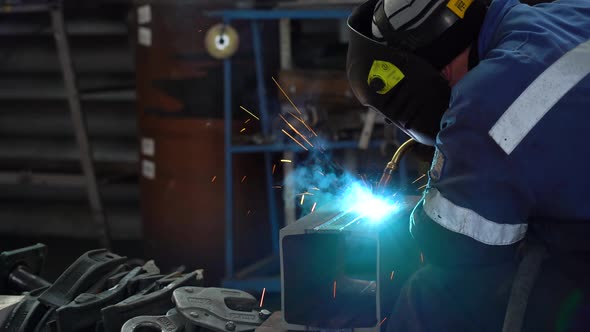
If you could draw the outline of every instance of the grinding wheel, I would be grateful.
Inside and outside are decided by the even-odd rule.
[[[217,59],[225,59],[231,57],[237,50],[239,46],[239,37],[237,31],[232,27],[226,24],[217,24],[209,29],[206,34],[205,41],[205,45],[208,53],[213,57]]]

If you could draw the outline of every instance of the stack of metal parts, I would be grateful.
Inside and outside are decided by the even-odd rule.
[[[35,275],[44,258],[46,250],[44,245],[39,245],[0,254],[1,293],[17,292],[24,288],[29,288],[21,297],[19,301],[0,309],[0,331],[12,332],[21,331],[52,331],[67,332],[82,331],[129,332],[156,328],[163,331],[196,331],[202,329],[220,331],[241,331],[252,330],[270,316],[270,312],[260,309],[255,298],[241,291],[215,288],[203,288],[203,269],[185,273],[175,271],[169,274],[161,274],[159,269],[153,261],[142,264],[102,249],[89,251],[81,256],[52,284]]]

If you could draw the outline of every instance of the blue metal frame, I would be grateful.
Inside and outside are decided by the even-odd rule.
[[[348,9],[335,9],[307,9],[291,10],[287,9],[265,10],[230,10],[212,11],[207,14],[211,16],[221,17],[225,20],[235,20],[239,19],[252,20],[267,20],[290,19],[339,19],[346,18],[351,14],[352,10]]]
[[[255,55],[255,59],[257,83],[258,100],[263,133],[266,138],[271,134],[271,123],[269,116],[266,94],[266,89],[264,81],[264,65],[262,47],[262,42],[260,34],[260,29],[258,21],[252,20],[251,26],[253,37],[253,46]],[[271,221],[272,254],[279,255],[279,226],[277,220],[277,215],[274,192],[272,188],[273,179],[272,174],[272,158],[271,154],[268,150],[264,152],[266,189],[269,208],[269,217]]]
[[[266,189],[268,200],[273,254],[279,255],[279,228],[275,198],[272,188],[272,152],[291,151],[303,151],[300,147],[294,144],[282,144],[239,146],[232,146],[232,69],[231,58],[224,59],[224,101],[225,177],[225,266],[226,280],[223,286],[246,289],[256,289],[266,287],[276,291],[280,290],[280,284],[277,279],[269,278],[257,278],[249,280],[232,280],[235,274],[234,267],[233,246],[234,242],[233,225],[233,154],[248,153],[264,153]],[[263,49],[260,28],[260,20],[296,19],[343,19],[349,17],[351,9],[316,9],[314,10],[229,10],[208,12],[209,16],[221,17],[225,24],[230,24],[232,20],[242,19],[247,20],[252,20],[251,25],[256,69],[257,93],[262,130],[264,135],[270,134],[271,124],[266,95],[263,54]],[[328,142],[323,148],[328,149],[339,149],[356,148],[359,143],[355,141]],[[381,142],[372,142],[370,147],[377,147]]]
[[[234,272],[233,259],[233,173],[233,156],[231,151],[232,145],[232,114],[231,110],[232,106],[232,86],[231,81],[232,73],[231,60],[228,58],[224,60],[224,118],[225,174],[225,193],[224,197],[225,201],[225,241],[225,263],[226,277],[233,276]],[[223,19],[225,25],[231,22],[227,19]]]
[[[293,151],[294,152],[305,152],[299,145],[293,144],[285,144],[282,143],[278,144],[256,145],[247,145],[231,146],[231,152],[235,154],[255,153],[266,152],[266,151],[273,152]],[[358,141],[338,141],[336,142],[331,142],[321,146],[327,150],[349,149],[353,149],[358,147]],[[369,145],[370,148],[379,148],[383,141],[372,141]]]

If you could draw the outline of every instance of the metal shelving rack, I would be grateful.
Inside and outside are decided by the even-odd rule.
[[[225,275],[224,287],[228,287],[249,290],[260,290],[264,287],[267,291],[280,292],[280,281],[278,277],[259,277],[256,272],[268,270],[268,266],[274,263],[278,266],[279,246],[279,226],[277,208],[272,187],[272,167],[271,152],[285,152],[293,154],[304,150],[294,144],[233,145],[232,138],[232,62],[230,58],[224,60],[224,104],[225,156]],[[272,251],[270,256],[239,272],[235,271],[234,267],[233,238],[233,180],[232,176],[233,154],[264,153],[266,188],[270,221],[272,242]],[[281,20],[281,36],[286,35],[284,25],[293,19],[346,19],[350,14],[352,9],[286,9],[264,10],[228,10],[209,12],[210,16],[219,17],[228,25],[235,20],[251,20],[251,27],[256,71],[258,107],[263,135],[268,136],[271,130],[270,113],[265,85],[267,78],[264,73],[264,65],[260,21],[267,20]],[[325,149],[353,149],[358,147],[358,141],[340,141],[326,144]],[[287,47],[290,51],[290,41],[288,37],[282,39],[282,44],[288,43]],[[381,142],[371,142],[370,147],[377,147]]]
[[[86,187],[87,196],[90,206],[92,218],[95,225],[96,235],[102,247],[107,248],[111,247],[110,233],[99,190],[92,157],[92,152],[88,136],[86,122],[81,108],[80,93],[78,88],[62,11],[63,5],[61,1],[48,1],[43,3],[10,5],[0,6],[0,15],[17,14],[49,13],[51,22],[51,32],[54,38],[63,79],[65,92],[63,96],[67,101],[80,155],[80,161],[83,175],[63,174],[39,174],[12,172],[0,172],[0,183],[28,183],[59,186],[69,186]]]

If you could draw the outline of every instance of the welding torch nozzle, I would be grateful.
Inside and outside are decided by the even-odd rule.
[[[399,164],[403,156],[413,147],[418,143],[413,139],[409,139],[400,146],[396,151],[392,158],[387,164],[384,170],[381,178],[377,188],[377,193],[383,193],[390,182],[393,174],[399,167]]]

